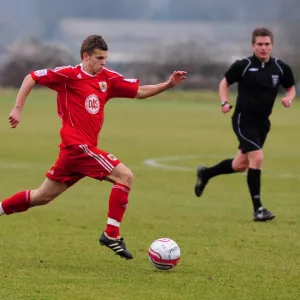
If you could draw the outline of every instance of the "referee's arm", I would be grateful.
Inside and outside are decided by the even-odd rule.
[[[226,113],[230,111],[232,107],[229,102],[229,86],[234,83],[236,82],[240,82],[242,78],[243,71],[245,68],[247,60],[236,60],[230,67],[226,72],[224,77],[221,81],[219,85],[219,94],[223,113]]]
[[[284,97],[283,97],[281,101],[284,107],[290,107],[296,96],[296,90],[294,85],[289,88],[285,89],[286,93]]]
[[[283,97],[281,101],[284,107],[290,107],[292,103],[296,96],[296,92],[294,75],[290,66],[282,62],[282,64],[281,66],[283,71],[283,75],[280,83],[285,90],[286,92],[285,96]]]
[[[219,85],[219,94],[222,106],[224,103],[225,102],[229,103],[229,85],[225,77],[221,80],[221,81]]]

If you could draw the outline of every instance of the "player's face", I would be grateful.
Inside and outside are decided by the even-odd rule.
[[[87,70],[86,71],[92,74],[96,74],[100,73],[103,67],[105,66],[107,57],[108,57],[108,51],[101,50],[99,49],[95,49],[91,56],[86,53],[83,53],[83,63],[85,66]]]
[[[256,40],[253,46],[253,51],[256,57],[263,61],[267,61],[270,57],[272,49],[272,45],[271,38],[267,36],[260,36],[256,37]]]

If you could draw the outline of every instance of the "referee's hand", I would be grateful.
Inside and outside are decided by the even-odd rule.
[[[281,101],[284,107],[289,108],[292,104],[292,100],[288,97],[283,97]]]
[[[223,113],[225,114],[229,112],[232,108],[233,106],[228,103],[225,104],[225,105],[221,107]]]

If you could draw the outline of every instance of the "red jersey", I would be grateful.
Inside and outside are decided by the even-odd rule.
[[[98,142],[98,137],[104,121],[104,109],[105,105],[109,99],[117,97],[122,98],[135,98],[139,85],[139,80],[133,79],[126,79],[120,74],[104,67],[99,74],[91,75],[84,71],[81,64],[76,66],[59,67],[53,70],[49,69],[39,70],[31,73],[32,78],[39,84],[57,91],[57,108],[59,116],[62,120],[62,126],[60,133],[62,141],[59,148],[63,148],[71,145],[82,144],[93,146],[97,146]]]

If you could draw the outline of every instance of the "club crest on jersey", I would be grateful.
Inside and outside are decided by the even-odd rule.
[[[278,83],[279,81],[279,76],[277,75],[272,75],[272,82],[275,87]]]
[[[105,82],[99,82],[99,86],[101,91],[104,92],[106,92],[107,88],[107,83]]]
[[[100,108],[100,103],[99,99],[96,94],[92,94],[88,96],[85,101],[85,107],[87,111],[91,114],[97,114],[99,112]]]

